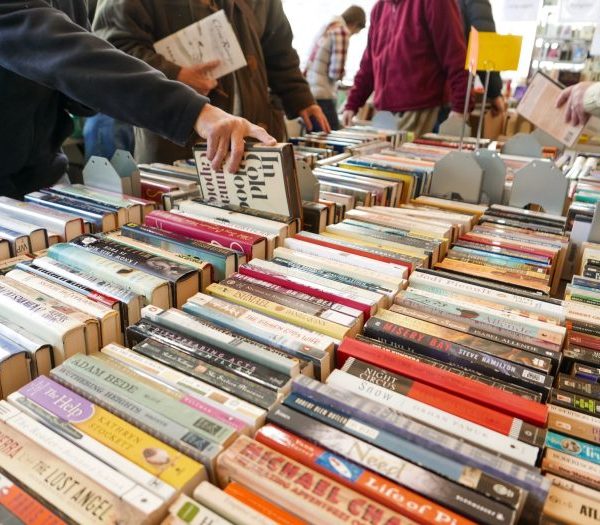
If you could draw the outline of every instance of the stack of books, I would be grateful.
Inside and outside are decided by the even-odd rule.
[[[201,193],[198,176],[195,166],[181,162],[176,165],[171,165],[159,163],[145,164],[138,165],[138,168],[140,173],[141,193],[143,197],[162,206],[166,210],[170,210],[178,200],[199,197]]]
[[[548,503],[548,514],[556,520],[577,520],[581,523],[592,523],[600,514],[600,430],[600,411],[598,407],[600,392],[597,387],[600,380],[600,304],[600,275],[599,270],[600,246],[588,243],[583,246],[583,253],[579,275],[575,275],[566,289],[564,306],[566,317],[567,343],[563,351],[561,367],[550,399],[548,429],[545,454],[542,463],[542,469],[553,483],[552,491]]]
[[[443,261],[435,265],[436,269],[457,274],[474,276],[487,281],[508,284],[535,293],[549,295],[558,291],[569,244],[569,238],[564,233],[566,223],[563,217],[513,208],[494,204],[480,217],[479,222],[470,232],[459,237]]]

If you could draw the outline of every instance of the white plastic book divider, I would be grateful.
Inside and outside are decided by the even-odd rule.
[[[505,142],[502,153],[509,155],[521,156],[538,158],[542,158],[543,154],[543,147],[535,135],[527,133],[517,133]]]
[[[113,157],[114,164],[106,158],[97,156],[90,157],[83,170],[83,179],[85,184],[91,187],[124,193],[131,195],[140,196],[140,178],[136,163],[130,153],[122,150],[118,150]]]
[[[504,162],[501,158],[498,152],[487,149],[480,149],[474,152],[474,158],[483,171],[483,177],[481,203],[490,205],[495,204],[503,204],[504,198],[506,175],[507,170]]]
[[[300,159],[296,159],[296,169],[300,190],[302,200],[306,201],[319,202],[320,184],[318,179],[314,175],[311,169],[306,161]]]
[[[483,170],[476,160],[473,152],[467,152],[453,151],[446,155],[436,163],[433,172],[429,192],[432,196],[461,201],[476,204],[480,202],[481,193],[483,184]]]
[[[513,207],[524,208],[534,205],[538,206],[545,212],[558,215],[563,215],[568,192],[569,182],[561,170],[557,168],[553,161],[545,159],[539,159],[531,162],[515,173],[511,192],[508,204]]]
[[[141,179],[138,167],[131,153],[125,150],[117,149],[114,154],[111,160],[111,164],[123,180],[124,179],[129,178],[131,183],[131,192],[124,192],[137,197],[141,197]]]

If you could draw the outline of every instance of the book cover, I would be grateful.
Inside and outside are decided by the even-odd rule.
[[[551,487],[547,502],[544,508],[544,516],[556,520],[561,523],[572,523],[575,516],[578,525],[595,525],[600,515],[600,502],[564,489],[559,487]]]
[[[550,431],[546,435],[546,446],[560,452],[580,459],[584,461],[588,461],[597,465],[600,465],[600,447],[569,436]]]
[[[546,450],[541,467],[543,471],[553,473],[567,478],[596,490],[600,490],[600,465],[582,459],[550,448]]]
[[[293,150],[291,144],[279,144],[273,147],[254,145],[247,145],[238,173],[232,174],[214,171],[207,157],[206,144],[197,144],[194,148],[194,155],[204,200],[222,202],[239,206],[243,208],[251,208],[297,218],[302,218],[302,204]]]

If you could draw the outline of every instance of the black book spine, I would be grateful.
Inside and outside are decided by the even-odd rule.
[[[550,400],[552,404],[558,405],[587,415],[600,416],[600,405],[597,400],[590,398],[581,396],[573,393],[555,389],[552,392]]]
[[[365,335],[384,342],[390,345],[414,350],[427,356],[459,367],[473,370],[500,379],[505,380],[536,391],[541,393],[546,399],[552,386],[552,377],[534,371],[498,358],[469,349],[448,341],[436,338],[420,332],[405,329],[397,325],[373,317],[365,325]]]
[[[559,374],[557,384],[557,389],[582,396],[586,396],[595,400],[600,401],[600,384],[587,381],[578,377],[573,377],[563,374]]]

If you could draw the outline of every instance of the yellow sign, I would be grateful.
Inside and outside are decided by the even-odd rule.
[[[517,70],[520,58],[522,42],[522,37],[514,35],[502,35],[492,32],[479,32],[474,39],[469,38],[469,44],[465,69],[471,69],[470,66],[473,59],[473,54],[477,54],[477,65],[475,69],[479,71],[504,71]]]

